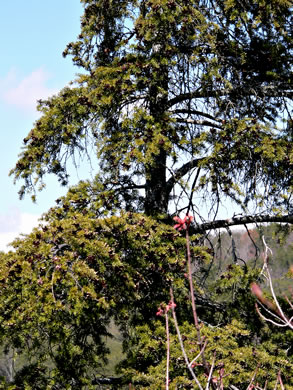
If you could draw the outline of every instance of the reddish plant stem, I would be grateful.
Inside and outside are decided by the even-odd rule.
[[[166,390],[169,390],[169,371],[170,353],[170,339],[169,328],[168,313],[166,309],[165,313],[166,327],[166,340],[167,354],[166,371]]]
[[[195,299],[192,276],[191,263],[190,237],[189,236],[188,226],[187,225],[186,234],[186,239],[187,259],[188,275],[190,291],[191,299],[191,303],[193,315],[194,322],[197,333],[197,338],[200,349],[201,351],[203,348],[203,341],[201,335],[199,322],[197,314]],[[203,351],[202,355],[202,359],[206,374],[208,374],[210,370],[207,361],[206,362],[204,351]]]
[[[278,375],[278,380],[280,384],[282,390],[286,390],[285,389],[281,376],[281,372],[279,370]]]
[[[172,288],[170,288],[170,292],[171,300],[172,305],[171,306],[173,319],[181,349],[185,360],[186,365],[191,374],[193,379],[196,383],[199,388],[199,390],[203,390],[203,388],[200,383],[193,370],[192,366],[189,361],[188,357],[185,350],[182,338],[177,320],[176,314],[175,312],[174,297]],[[198,358],[200,355],[199,353]]]
[[[200,330],[198,318],[196,310],[196,306],[195,301],[193,283],[192,277],[191,262],[190,239],[188,229],[186,229],[186,240],[187,258],[188,274],[189,284],[191,299],[192,310],[193,314],[194,322],[197,332],[198,340],[199,343],[201,341]]]

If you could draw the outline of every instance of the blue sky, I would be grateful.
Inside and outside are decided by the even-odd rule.
[[[48,1],[32,0],[15,0],[11,2],[1,2],[0,25],[2,59],[0,63],[0,125],[1,157],[0,171],[1,179],[0,204],[0,250],[6,250],[6,244],[21,233],[28,233],[37,222],[37,218],[54,204],[54,200],[64,193],[65,189],[60,188],[53,178],[46,180],[48,184],[45,190],[38,195],[37,204],[33,204],[28,196],[24,200],[20,201],[17,193],[21,183],[13,184],[13,178],[8,177],[8,172],[14,165],[20,152],[23,138],[27,135],[38,115],[35,108],[37,99],[47,97],[57,92],[73,78],[78,69],[74,67],[69,57],[65,59],[61,55],[67,43],[76,39],[80,29],[80,18],[83,10],[79,0],[52,0]]]
[[[70,57],[64,59],[61,54],[68,43],[75,40],[80,30],[80,20],[83,10],[79,0],[52,0],[48,1],[34,0],[15,0],[11,2],[2,2],[0,16],[0,26],[2,59],[0,63],[0,140],[2,148],[0,170],[1,180],[0,203],[0,250],[7,250],[7,244],[22,233],[29,233],[37,224],[38,218],[52,206],[57,198],[66,193],[67,188],[61,188],[55,178],[51,177],[45,178],[47,186],[37,197],[37,204],[33,204],[29,196],[20,202],[18,196],[18,190],[22,183],[13,184],[13,178],[7,176],[10,169],[14,167],[17,157],[21,150],[23,138],[28,134],[38,116],[36,109],[36,99],[45,98],[57,92],[70,81],[78,70],[73,65]],[[70,184],[74,184],[80,179],[91,177],[90,167],[85,167],[79,171],[79,177],[74,170]]]

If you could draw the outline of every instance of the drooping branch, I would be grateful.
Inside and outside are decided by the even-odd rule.
[[[293,214],[289,214],[281,216],[263,215],[259,215],[253,216],[254,215],[231,217],[233,218],[213,221],[200,224],[196,226],[194,225],[190,227],[190,233],[193,234],[202,233],[211,230],[230,227],[231,226],[236,226],[245,225],[251,223],[286,223],[293,224]]]
[[[208,90],[197,89],[196,91],[180,94],[173,98],[168,101],[167,105],[168,109],[177,104],[185,101],[189,101],[193,99],[209,98],[225,96],[237,96],[235,95],[244,96],[264,96],[269,98],[272,97],[280,97],[293,98],[293,90],[287,85],[283,85],[269,84],[267,85],[262,85],[254,86],[252,89],[251,86],[238,87],[230,89]]]
[[[275,292],[272,280],[271,272],[268,266],[269,254],[272,254],[272,250],[268,246],[266,242],[264,237],[262,237],[265,248],[263,256],[263,262],[264,262],[261,274],[264,276],[268,283],[273,300],[272,301],[264,296],[262,291],[257,283],[252,283],[251,288],[252,293],[255,295],[261,305],[269,315],[271,317],[267,317],[261,313],[259,306],[256,303],[256,309],[261,318],[265,321],[273,324],[279,327],[287,327],[293,330],[293,315],[289,318],[284,312],[280,304]],[[292,303],[286,296],[286,299],[292,310],[293,306]]]
[[[170,193],[176,183],[192,169],[198,167],[199,167],[200,162],[204,160],[203,158],[196,158],[191,160],[184,164],[173,173],[172,177],[168,179],[166,183],[167,193]]]
[[[135,184],[131,185],[127,185],[113,189],[117,191],[118,191],[122,189],[125,190],[132,190],[145,189],[146,185],[144,184]],[[109,183],[112,184],[118,184],[116,183]]]
[[[170,111],[170,113],[175,114],[180,114],[195,115],[205,117],[214,121],[222,123],[221,122],[221,120],[216,118],[213,116],[207,113],[201,111],[188,109],[177,109]]]
[[[180,123],[193,124],[201,126],[205,126],[212,127],[216,128],[221,129],[222,127],[209,121],[205,120],[196,120],[189,118],[183,119],[185,118],[176,118],[176,122]]]
[[[177,104],[187,100],[197,99],[211,97],[215,97],[221,95],[225,95],[229,93],[229,91],[228,90],[214,91],[202,91],[201,89],[197,89],[196,91],[180,94],[173,98],[168,101],[167,105],[168,109]]]

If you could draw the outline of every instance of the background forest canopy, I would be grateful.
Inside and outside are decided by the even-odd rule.
[[[35,201],[38,191],[44,189],[47,174],[55,174],[63,186],[71,182],[67,167],[70,160],[77,164],[95,155],[93,162],[96,175],[94,179],[80,181],[43,216],[44,223],[27,236],[14,242],[14,251],[1,255],[0,286],[0,335],[5,352],[14,351],[27,357],[26,363],[8,379],[15,388],[36,389],[95,388],[107,362],[109,325],[114,322],[123,339],[124,360],[119,367],[120,383],[135,383],[137,388],[157,388],[164,384],[166,359],[165,332],[161,319],[156,318],[157,307],[170,301],[170,287],[174,292],[179,325],[184,333],[188,354],[197,353],[203,347],[198,337],[205,337],[207,341],[203,362],[197,367],[199,379],[204,382],[214,355],[219,359],[218,374],[226,388],[247,389],[258,361],[259,367],[255,382],[273,389],[278,372],[282,374],[288,389],[293,388],[292,368],[291,331],[281,333],[261,321],[254,308],[255,299],[249,294],[250,283],[263,280],[256,263],[241,261],[230,226],[252,223],[283,223],[266,230],[280,236],[289,231],[293,222],[292,203],[293,128],[292,107],[293,88],[292,84],[293,38],[292,2],[285,0],[213,0],[80,0],[84,7],[80,34],[75,41],[68,44],[63,54],[71,57],[79,72],[71,84],[37,105],[41,115],[25,139],[22,151],[11,175],[22,182],[20,197],[30,194]],[[193,388],[194,382],[181,357],[174,329],[170,326],[173,349],[170,366],[170,388]],[[215,235],[210,233],[220,228],[227,230],[232,249],[231,258],[221,268],[217,264]],[[192,215],[195,221],[182,227],[190,236],[182,234],[173,228],[172,216]],[[196,295],[201,328],[192,325],[192,314],[186,298]],[[189,244],[193,266],[193,290],[189,290],[186,275],[186,250]],[[227,204],[231,214],[228,219],[220,219]],[[247,230],[253,243],[256,236]],[[217,389],[218,383],[212,381],[210,386]]]

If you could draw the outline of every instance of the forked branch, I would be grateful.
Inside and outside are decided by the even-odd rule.
[[[257,298],[261,307],[262,307],[267,314],[268,315],[264,315],[261,311],[258,304],[256,304],[256,309],[258,313],[263,320],[271,323],[279,327],[287,327],[293,330],[293,316],[289,317],[285,314],[282,308],[276,295],[272,281],[272,276],[268,264],[269,257],[269,253],[273,254],[271,250],[266,243],[266,242],[263,236],[263,242],[265,247],[265,251],[263,257],[263,266],[261,274],[264,276],[268,283],[271,295],[273,299],[271,300],[265,297],[262,290],[256,283],[252,283],[251,288],[252,292]],[[292,302],[287,298],[286,299],[292,309],[293,306]]]

